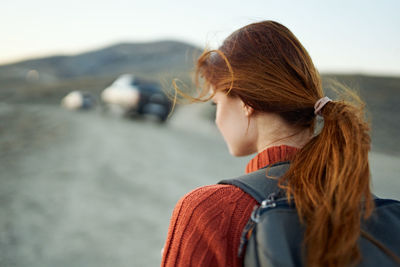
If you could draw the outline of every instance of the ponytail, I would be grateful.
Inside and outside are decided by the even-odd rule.
[[[330,101],[320,110],[324,124],[320,133],[312,138],[296,155],[289,170],[280,182],[281,187],[286,188],[288,199],[293,195],[301,222],[306,223],[306,229],[304,242],[307,250],[307,260],[308,266],[344,266],[357,263],[360,259],[360,254],[357,242],[360,235],[360,221],[362,217],[367,218],[372,213],[373,205],[370,189],[370,173],[368,159],[368,154],[370,147],[369,125],[364,120],[364,104],[353,92],[347,92],[359,103],[359,107],[346,101]]]

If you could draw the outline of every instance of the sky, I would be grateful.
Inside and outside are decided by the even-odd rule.
[[[70,55],[84,52],[122,42],[144,42],[167,39],[187,42],[202,48],[206,46],[215,48],[233,31],[248,24],[263,20],[274,20],[288,27],[297,37],[308,51],[320,72],[330,72],[353,73],[400,76],[400,1],[396,0],[279,0],[203,0],[199,1],[183,0],[141,0],[114,0],[110,1],[98,0],[2,0],[0,4],[0,65],[25,59],[59,54]]]

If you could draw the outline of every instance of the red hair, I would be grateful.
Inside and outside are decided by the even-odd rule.
[[[300,149],[292,161],[290,169],[280,181],[280,186],[286,189],[288,198],[293,196],[300,219],[306,226],[304,242],[307,253],[307,266],[342,266],[356,263],[361,259],[357,241],[360,235],[360,221],[362,217],[367,218],[372,212],[373,204],[370,188],[370,175],[368,157],[370,146],[369,125],[364,118],[364,104],[355,93],[342,87],[354,103],[345,100],[328,102],[322,110],[324,121],[323,129]],[[245,26],[232,33],[217,50],[207,50],[198,58],[196,72],[196,85],[200,86],[200,77],[204,82],[198,97],[192,97],[175,88],[179,94],[194,101],[208,101],[215,93],[207,97],[211,85],[217,90],[225,90],[230,97],[240,97],[245,104],[260,112],[270,112],[278,114],[289,124],[301,130],[315,131],[316,121],[313,104],[324,95],[321,79],[319,74],[306,50],[292,32],[284,26],[274,21],[263,21]]]

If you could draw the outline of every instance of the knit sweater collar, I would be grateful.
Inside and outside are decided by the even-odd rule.
[[[276,146],[269,147],[259,153],[253,158],[247,164],[245,172],[250,173],[262,168],[267,165],[282,161],[290,160],[298,150],[298,148],[290,146],[284,145]]]

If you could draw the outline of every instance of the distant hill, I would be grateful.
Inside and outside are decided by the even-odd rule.
[[[167,70],[172,67],[173,69],[186,70],[188,64],[193,63],[193,57],[196,52],[200,52],[200,49],[191,45],[185,43],[174,41],[157,41],[159,42],[139,43],[122,43],[101,49],[72,56],[55,56],[28,60],[6,65],[0,66],[0,79],[12,78],[17,79],[25,78],[28,70],[37,70],[44,79],[53,80],[51,81],[75,78],[85,76],[95,77],[109,75],[116,75],[126,72],[134,72],[155,73]]]
[[[186,81],[190,80],[187,71],[193,68],[194,58],[200,54],[202,50],[189,44],[175,41],[159,41],[146,43],[122,43],[101,49],[71,56],[54,56],[28,60],[0,66],[0,99],[18,100],[29,98],[44,97],[48,100],[58,95],[62,95],[73,89],[80,89],[91,91],[98,89],[102,89],[122,73],[134,73],[140,76],[160,80],[176,76]]]
[[[174,41],[160,41],[144,43],[122,43],[93,51],[70,56],[55,56],[28,60],[0,66],[0,101],[11,102],[33,102],[58,104],[62,97],[72,90],[82,90],[90,92],[98,96],[102,90],[121,74],[126,73],[132,73],[142,77],[160,81],[164,87],[171,87],[171,80],[178,77],[191,88],[191,72],[194,66],[195,59],[203,50],[190,44]],[[400,84],[400,77],[392,77],[372,76],[353,74],[322,74],[324,85],[329,78],[334,78],[358,90],[362,97],[366,101],[368,111],[372,114],[373,138],[373,150],[387,153],[400,155],[400,140],[396,137],[400,136]]]
[[[372,126],[372,149],[379,152],[396,155],[400,155],[400,139],[397,137],[400,136],[400,77],[393,77],[371,76],[355,74],[351,75],[337,74],[326,74],[322,76],[324,85],[327,85],[326,81],[331,78],[335,78],[342,83],[347,85],[357,91],[366,103],[366,108],[371,118]]]

